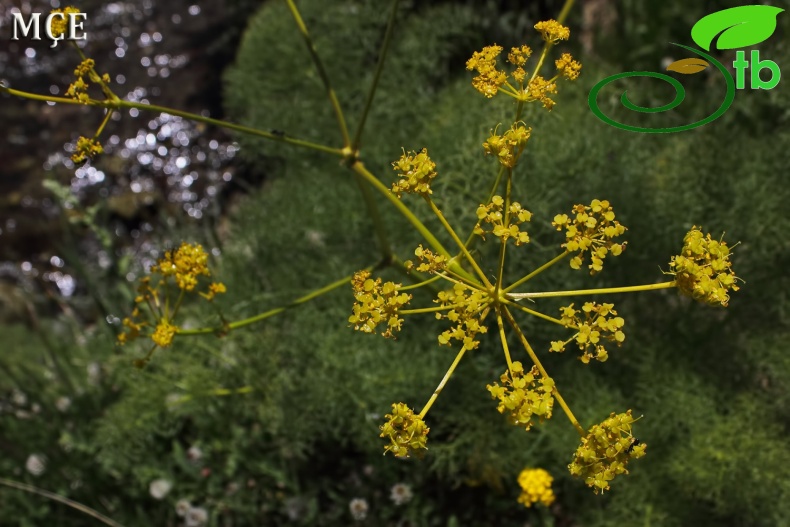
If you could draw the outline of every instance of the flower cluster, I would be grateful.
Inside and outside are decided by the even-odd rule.
[[[435,273],[444,271],[447,266],[448,260],[446,256],[439,254],[435,254],[429,249],[423,248],[421,243],[414,252],[421,263],[416,268],[417,272]],[[414,264],[411,260],[404,262],[406,268],[410,270],[414,268]]]
[[[532,213],[525,209],[517,202],[512,202],[508,209],[509,214],[504,214],[504,199],[496,194],[488,205],[480,205],[476,211],[478,222],[474,229],[474,233],[484,238],[486,233],[491,233],[505,242],[510,238],[514,239],[517,246],[528,243],[530,239],[528,233],[520,230],[519,225],[531,220]],[[483,229],[482,222],[492,225],[491,231]]]
[[[547,21],[542,21],[535,24],[534,28],[540,32],[545,41],[552,43],[556,43],[560,40],[568,40],[570,35],[569,29],[556,21],[556,20],[551,19]]]
[[[671,269],[670,274],[675,275],[675,281],[680,291],[696,300],[712,305],[727,306],[729,301],[728,290],[737,291],[736,276],[732,270],[729,260],[731,253],[725,241],[712,240],[710,233],[705,236],[695,225],[686,235],[684,239],[684,245],[680,255],[673,256],[669,265]]]
[[[532,129],[524,126],[523,123],[514,123],[511,128],[502,135],[497,135],[494,130],[491,135],[483,144],[486,155],[494,155],[501,164],[507,167],[511,168],[515,166],[529,139]]]
[[[523,102],[539,101],[550,111],[556,103],[548,95],[557,93],[556,79],[561,75],[570,80],[575,80],[580,74],[581,64],[573,59],[570,54],[564,53],[555,63],[558,73],[549,80],[537,74],[545,56],[546,49],[532,75],[528,76],[524,66],[533,52],[527,45],[511,48],[506,60],[515,67],[511,74],[514,84],[508,82],[508,74],[497,68],[497,58],[504,49],[499,45],[485,46],[481,51],[475,52],[466,64],[467,70],[475,70],[477,75],[472,82],[474,88],[488,98],[495,96],[500,90]],[[568,28],[553,20],[536,23],[535,27],[550,44],[569,39],[570,32]]]
[[[508,62],[516,66],[516,68],[511,75],[521,84],[526,75],[526,71],[524,70],[524,66],[531,55],[532,51],[530,47],[525,45],[512,48],[508,56]]]
[[[559,231],[565,229],[567,243],[561,244],[569,253],[579,253],[571,259],[570,266],[574,269],[579,269],[584,261],[584,252],[590,252],[591,262],[588,266],[591,276],[602,270],[603,261],[609,253],[616,256],[622,253],[626,246],[626,242],[619,244],[614,242],[613,238],[621,235],[628,229],[615,220],[615,214],[607,200],[602,201],[594,199],[589,206],[578,204],[573,207],[572,218],[565,214],[556,215],[552,224]]]
[[[578,78],[582,65],[577,61],[575,61],[569,53],[563,53],[560,59],[555,60],[555,65],[560,74],[569,80],[574,80]]]
[[[572,475],[583,478],[586,484],[595,489],[596,494],[600,491],[609,490],[611,481],[616,475],[629,473],[625,466],[631,458],[637,459],[645,455],[647,445],[634,438],[631,432],[631,425],[635,420],[629,411],[619,414],[612,413],[609,418],[589,429],[588,433],[582,440],[574,455],[574,460],[567,466]]]
[[[568,341],[552,341],[550,351],[563,352],[567,343],[574,339],[582,352],[581,361],[586,364],[593,358],[604,363],[608,357],[608,353],[601,340],[615,342],[619,347],[625,339],[625,335],[622,329],[624,325],[624,319],[618,316],[613,304],[599,304],[592,302],[587,302],[582,307],[581,311],[584,315],[584,321],[580,317],[580,311],[573,308],[574,303],[560,309],[562,315],[561,320],[565,326],[577,329],[578,333]]]
[[[552,393],[554,386],[554,381],[550,378],[540,376],[538,369],[535,365],[529,372],[525,372],[521,362],[516,361],[512,363],[511,371],[506,371],[500,378],[502,386],[496,383],[486,386],[492,397],[499,400],[497,410],[501,413],[508,412],[508,418],[511,423],[517,426],[524,426],[527,431],[532,427],[532,416],[537,415],[541,421],[551,418],[554,399]]]
[[[423,148],[419,153],[413,152],[408,153],[404,152],[399,160],[392,163],[395,170],[400,172],[398,175],[400,179],[392,185],[392,192],[401,197],[403,193],[415,193],[427,196],[432,193],[430,186],[431,181],[437,176],[436,169],[436,164],[428,157],[427,149]]]
[[[179,288],[186,291],[192,291],[197,284],[197,280],[200,275],[211,276],[207,266],[208,256],[202,246],[198,244],[191,245],[183,242],[182,245],[176,250],[167,251],[164,257],[158,261],[157,265],[153,266],[151,270],[152,273],[159,273],[164,277],[174,277]]]
[[[53,37],[59,37],[67,32],[69,21],[69,14],[79,14],[80,10],[72,5],[63,9],[55,9],[51,11],[51,14],[62,14],[62,17],[52,17],[50,24],[50,32]]]
[[[356,273],[352,280],[355,301],[352,314],[348,320],[355,330],[373,334],[377,325],[382,322],[386,323],[386,328],[381,334],[387,338],[394,338],[393,330],[399,331],[404,320],[399,317],[398,311],[411,300],[412,296],[398,291],[402,285],[391,282],[382,283],[382,278],[372,279],[369,271],[364,270]]]
[[[93,59],[85,58],[77,67],[74,71],[76,79],[69,87],[66,92],[66,95],[85,104],[89,103],[90,97],[87,92],[89,85],[84,79],[86,75],[93,83],[101,82],[107,85],[110,81],[110,76],[105,73],[100,78],[94,69],[95,63]]]
[[[547,95],[550,94],[557,94],[557,84],[552,80],[547,80],[537,74],[528,84],[525,89],[526,97],[525,99],[527,102],[532,101],[537,101],[542,103],[547,110],[552,110],[556,102]]]
[[[479,346],[478,335],[487,332],[487,327],[482,324],[489,302],[486,294],[476,289],[472,289],[461,283],[457,283],[452,290],[440,292],[434,302],[438,303],[443,306],[454,306],[444,314],[437,313],[436,319],[448,319],[455,325],[450,329],[446,330],[439,335],[438,340],[441,345],[450,345],[451,340],[456,340],[462,343],[465,350],[473,350]]]
[[[507,73],[496,69],[497,63],[497,58],[503,50],[502,46],[495,45],[485,47],[479,52],[474,52],[472,57],[466,62],[466,70],[475,70],[478,74],[472,81],[474,88],[487,97],[492,98],[498,92],[499,88],[507,82]],[[517,66],[523,70],[522,66],[527,60],[522,61]]]
[[[89,158],[91,159],[97,155],[103,153],[103,149],[100,143],[96,140],[80,136],[76,144],[75,153],[71,156],[71,160],[76,164],[82,163],[84,161]]]
[[[427,435],[430,430],[420,416],[416,414],[404,403],[394,403],[392,407],[392,413],[385,416],[387,420],[380,428],[381,432],[380,437],[389,438],[390,444],[385,447],[385,453],[389,451],[399,458],[414,456],[421,457],[427,449]]]
[[[517,501],[530,508],[534,503],[540,502],[547,506],[551,505],[556,499],[551,487],[553,479],[549,473],[543,469],[530,469],[526,468],[518,475],[518,482],[522,491]]]
[[[208,265],[208,255],[200,244],[182,243],[178,249],[169,251],[150,268],[151,276],[146,276],[140,279],[135,300],[135,306],[130,316],[123,319],[124,331],[118,335],[117,342],[122,345],[141,336],[145,326],[154,328],[148,335],[156,346],[164,348],[170,346],[178,330],[178,326],[174,324],[173,319],[184,296],[180,295],[176,305],[170,305],[168,288],[171,277],[181,293],[193,291],[197,285],[199,276],[210,276]],[[201,296],[210,301],[218,294],[226,292],[225,284],[214,282],[207,286],[206,292],[200,292]],[[153,283],[151,278],[158,275],[159,279]]]

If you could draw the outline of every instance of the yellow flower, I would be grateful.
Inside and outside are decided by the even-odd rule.
[[[184,242],[176,251],[167,251],[164,257],[157,262],[157,265],[153,266],[151,270],[152,273],[158,272],[165,277],[173,276],[179,288],[186,291],[191,291],[197,286],[197,279],[199,275],[211,276],[208,267],[208,255],[200,244],[189,244]]]
[[[439,345],[449,345],[453,339],[461,342],[466,350],[473,350],[479,346],[478,335],[487,332],[487,328],[483,323],[483,311],[490,304],[490,300],[486,294],[476,289],[472,289],[461,283],[457,283],[452,290],[440,292],[434,301],[442,306],[455,306],[444,314],[436,313],[436,319],[448,319],[455,325],[450,329],[446,330],[439,335],[438,339]]]
[[[352,314],[348,320],[356,330],[372,334],[380,323],[384,323],[387,327],[381,334],[386,338],[395,338],[393,331],[400,331],[404,319],[399,317],[398,311],[410,301],[412,296],[398,291],[402,285],[391,282],[382,283],[381,278],[374,279],[370,278],[370,272],[362,270],[356,273],[352,279],[355,301],[352,310]]]
[[[163,348],[171,345],[174,336],[178,329],[177,327],[171,324],[166,320],[161,320],[151,337],[155,344]]]
[[[421,262],[416,269],[419,272],[424,272],[432,274],[444,271],[446,268],[448,260],[446,256],[439,254],[435,254],[430,250],[425,248],[420,244],[414,253]],[[414,263],[411,261],[406,261],[405,264],[406,268],[410,270],[414,267]]]
[[[504,49],[500,46],[494,45],[485,47],[479,52],[474,52],[472,57],[467,61],[466,66],[467,70],[475,70],[478,74],[473,80],[473,87],[488,98],[493,97],[507,80],[507,74],[496,69],[496,61],[498,56]]]
[[[710,234],[703,236],[702,231],[695,226],[687,234],[684,239],[684,245],[680,255],[673,256],[669,265],[672,270],[668,274],[675,274],[675,281],[678,288],[681,292],[699,301],[712,305],[727,306],[729,301],[729,290],[735,291],[739,290],[736,281],[737,277],[731,268],[730,260],[731,252],[724,240],[713,240]]]
[[[530,137],[532,129],[524,126],[521,122],[515,124],[501,136],[493,132],[483,145],[486,155],[495,155],[500,163],[507,167],[511,168],[515,166]]]
[[[555,104],[555,101],[549,98],[547,94],[557,94],[557,88],[556,83],[548,81],[538,74],[529,83],[526,89],[528,100],[536,100],[541,102],[546,109],[551,110]]]
[[[430,430],[420,416],[416,414],[404,403],[397,403],[392,405],[392,413],[385,416],[387,420],[380,428],[381,432],[380,437],[389,438],[390,442],[385,448],[385,452],[392,452],[396,457],[403,458],[412,456],[421,457],[427,448],[427,435]]]
[[[398,161],[392,163],[393,167],[396,171],[401,171],[398,175],[400,178],[392,187],[392,191],[400,198],[403,193],[415,193],[423,195],[428,195],[432,193],[430,186],[431,181],[437,176],[436,169],[436,165],[429,157],[427,153],[427,149],[423,148],[419,153],[411,152],[409,156],[405,151]]]
[[[103,149],[100,143],[95,140],[80,136],[77,141],[75,153],[70,157],[74,163],[80,163],[89,158],[92,158],[99,154],[103,153]]]
[[[579,76],[582,65],[579,62],[575,61],[569,53],[563,53],[560,59],[555,61],[555,66],[563,76],[570,80],[575,80]]]
[[[577,253],[570,261],[570,266],[574,269],[580,269],[584,259],[585,253],[589,253],[591,262],[588,266],[591,276],[602,270],[603,261],[609,253],[617,257],[626,248],[626,241],[619,245],[612,240],[622,234],[628,229],[615,220],[615,215],[610,204],[607,200],[600,200],[594,199],[589,206],[578,204],[573,207],[572,218],[564,214],[555,216],[553,224],[559,232],[565,228],[566,238],[566,243],[560,245],[571,253]]]
[[[526,468],[518,475],[518,482],[523,491],[517,501],[523,504],[527,507],[531,507],[535,503],[540,502],[547,506],[551,505],[555,499],[551,486],[553,479],[549,473],[543,469],[530,469]]]
[[[69,23],[69,14],[79,14],[80,10],[72,6],[61,9],[55,9],[50,12],[53,14],[59,13],[65,15],[62,17],[53,17],[51,20],[51,33],[54,38],[62,35],[67,31]]]
[[[637,459],[645,455],[647,445],[634,438],[631,431],[631,424],[636,421],[629,411],[619,414],[611,413],[609,418],[591,427],[574,454],[574,460],[567,466],[572,475],[583,478],[588,486],[593,488],[596,494],[601,491],[609,490],[611,481],[618,475],[628,473],[626,466],[630,459]]]
[[[575,328],[579,331],[571,340],[575,339],[579,348],[583,352],[580,360],[586,364],[593,358],[604,363],[608,357],[608,353],[603,344],[604,340],[612,342],[619,346],[625,341],[625,335],[622,329],[625,322],[622,317],[618,317],[613,304],[598,304],[594,302],[586,302],[580,311],[584,314],[584,321],[578,316],[580,312],[572,308],[574,304],[560,308],[562,323],[567,327]],[[550,352],[564,352],[567,342],[553,341],[550,347]]]
[[[496,383],[486,386],[492,397],[499,400],[497,410],[504,414],[507,410],[509,422],[517,426],[523,426],[528,432],[533,425],[532,416],[537,415],[541,421],[551,418],[554,400],[553,395],[554,381],[550,378],[541,376],[536,365],[526,374],[521,362],[515,361],[512,365],[512,370],[504,373],[500,378],[502,386]]]
[[[224,293],[227,291],[226,287],[223,283],[219,282],[220,283],[211,283],[208,287],[208,292],[204,293],[202,292],[198,293],[207,300],[212,301],[215,295]]]
[[[555,43],[561,40],[568,40],[570,33],[568,28],[560,24],[556,20],[550,19],[552,20],[538,22],[534,27],[538,30],[547,42]]]
[[[473,232],[484,238],[486,233],[491,233],[505,242],[512,238],[517,246],[528,243],[530,239],[528,233],[520,229],[520,225],[531,220],[532,213],[522,207],[520,203],[512,202],[508,209],[509,215],[505,214],[503,197],[497,195],[492,197],[492,201],[487,205],[480,205],[477,210],[478,223],[475,227]],[[490,230],[483,229],[483,222],[492,225]],[[506,217],[508,221],[506,225],[505,221]]]

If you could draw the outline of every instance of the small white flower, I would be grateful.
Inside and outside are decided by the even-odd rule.
[[[399,506],[409,502],[413,497],[413,493],[410,486],[404,483],[397,483],[391,487],[390,498],[394,504]]]
[[[202,527],[208,520],[208,514],[205,508],[198,507],[191,507],[187,512],[185,520],[185,527]]]
[[[41,410],[41,408],[40,404],[36,403],[33,403],[31,406],[31,411],[35,414],[39,414]]]
[[[366,518],[369,508],[368,502],[364,499],[360,498],[353,498],[349,504],[349,509],[351,513],[353,518],[358,521],[364,520]]]
[[[197,463],[203,456],[203,452],[198,446],[194,445],[188,449],[187,454],[188,459],[193,462]]]
[[[164,479],[160,478],[151,482],[149,486],[149,492],[152,497],[158,500],[163,499],[171,490],[173,485],[171,481]]]
[[[183,402],[181,394],[175,393],[171,393],[166,396],[165,400],[165,404],[168,411],[173,411]]]
[[[45,471],[46,465],[46,460],[43,455],[35,454],[31,454],[28,458],[25,465],[27,471],[31,474],[35,476],[39,476]]]
[[[181,499],[177,501],[175,506],[176,514],[180,517],[185,517],[189,511],[192,507],[191,503],[185,499]]]
[[[89,383],[96,386],[99,382],[101,375],[101,365],[97,362],[92,362],[87,365],[87,374]]]
[[[23,406],[27,404],[27,395],[23,392],[15,388],[12,393],[12,402],[18,406]]]
[[[57,409],[61,412],[66,412],[70,407],[72,402],[70,398],[65,396],[61,396],[56,400],[55,405]]]

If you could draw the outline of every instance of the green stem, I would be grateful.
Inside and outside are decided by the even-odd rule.
[[[44,102],[51,102],[63,104],[82,105],[103,106],[107,103],[103,101],[90,100],[86,103],[80,101],[72,98],[56,97],[49,95],[41,95],[10,88],[0,85],[0,91],[23,98],[32,100],[36,100]]]
[[[110,518],[87,506],[57,494],[29,485],[4,478],[0,478],[0,485],[4,485],[8,487],[38,495],[51,500],[58,502],[75,509],[87,515],[92,517],[101,522],[112,527],[123,527],[123,525],[114,521]]]
[[[459,351],[450,367],[426,404],[423,408],[419,415],[422,420],[425,416],[436,400],[444,387],[452,375],[463,356],[465,354],[466,348],[462,346],[461,350]]]
[[[393,0],[391,10],[386,28],[383,42],[378,55],[378,61],[371,86],[365,104],[353,141],[351,145],[352,151],[358,151],[360,147],[361,137],[377,88],[391,41],[399,0]]]
[[[358,186],[364,200],[368,214],[373,224],[374,231],[378,239],[381,253],[384,261],[389,262],[393,259],[393,253],[387,230],[382,218],[375,200],[368,185],[366,185],[363,178],[358,174],[354,172],[354,178]]]
[[[424,196],[431,209],[438,218],[446,230],[454,240],[469,263],[470,263],[480,279],[489,290],[492,286],[483,272],[464,244],[460,239],[452,227],[438,208],[433,200],[428,196]]]
[[[507,342],[507,339],[505,334],[503,320],[502,322],[501,308],[497,307],[496,311],[496,315],[497,321],[499,328],[499,332],[507,364],[508,370],[512,375],[512,361]]]
[[[437,275],[429,279],[421,281],[417,283],[408,286],[404,286],[399,289],[401,290],[407,290],[414,289],[428,285],[441,279],[441,276]]]
[[[361,161],[356,161],[350,166],[351,170],[360,175],[386,198],[403,215],[431,246],[436,251],[450,259],[452,257],[447,250],[432,233],[411,211],[397,196],[370,172],[369,172]],[[459,274],[469,276],[467,272],[465,271],[457,263],[453,266],[453,271]]]
[[[561,24],[563,24],[569,14],[570,10],[574,4],[574,0],[566,0],[565,4],[564,4],[562,9],[556,20]]]
[[[99,104],[110,108],[133,108],[146,111],[160,112],[228,129],[284,143],[327,153],[340,157],[345,155],[342,149],[335,148],[290,137],[283,134],[267,132],[253,128],[203,116],[196,114],[162,106],[129,101],[120,100],[115,102],[111,101],[100,102]]]
[[[117,96],[109,87],[95,70],[92,66],[90,69],[91,77],[92,82],[98,82],[104,94],[107,99],[115,101],[120,100]],[[83,52],[79,47],[75,41],[70,42],[74,48],[80,56],[82,61],[86,61],[87,58]]]
[[[454,309],[458,307],[461,307],[465,304],[454,304],[450,305],[436,306],[428,308],[423,308],[404,310],[399,310],[398,313],[404,315],[418,314],[425,313],[437,312]]]
[[[504,293],[509,293],[513,289],[526,282],[547,269],[554,265],[570,253],[567,251],[556,257],[545,264],[514,283],[503,290]]]
[[[342,278],[310,293],[299,298],[288,304],[245,319],[233,322],[221,327],[209,327],[183,330],[179,329],[177,336],[189,336],[215,333],[224,331],[237,329],[263,320],[316,298],[342,286],[349,284],[353,275]],[[370,266],[365,269],[370,270],[374,267]]]
[[[666,289],[676,287],[676,281],[636,286],[618,287],[597,289],[577,290],[549,292],[521,293],[511,293],[507,296],[512,299],[533,298],[562,297],[568,296],[622,293]]]
[[[497,267],[498,267],[498,273],[495,293],[494,296],[498,297],[499,293],[502,289],[502,284],[504,268],[507,243],[507,237],[502,237],[501,241]],[[504,216],[503,225],[506,229],[509,227],[510,219],[510,209],[512,185],[512,169],[508,169],[508,174],[506,184],[506,194],[504,204]]]
[[[507,302],[507,305],[518,309],[524,312],[542,319],[565,327],[565,324],[560,320],[544,314],[537,311],[532,310],[524,306],[515,303]]]
[[[346,148],[350,147],[351,142],[348,130],[343,113],[335,92],[331,85],[328,75],[320,59],[300,13],[292,0],[286,0],[289,9],[305,42],[315,67],[323,83],[336,117],[343,139],[343,143]]]
[[[543,377],[550,378],[542,364],[528,342],[526,338],[507,308],[503,308],[503,312],[507,318],[509,323],[519,337],[525,349],[535,365],[538,369]],[[586,436],[586,432],[581,426],[568,406],[562,397],[555,382],[554,388],[552,392],[555,398],[562,408],[568,418],[582,437]]]

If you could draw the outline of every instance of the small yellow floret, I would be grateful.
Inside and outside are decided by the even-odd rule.
[[[535,503],[540,502],[547,506],[551,505],[555,501],[555,496],[551,488],[553,479],[549,473],[543,469],[525,469],[518,475],[518,482],[523,491],[517,501],[523,504],[527,507],[531,507]]]
[[[540,32],[544,39],[548,42],[556,43],[560,40],[568,40],[570,33],[568,28],[560,24],[555,20],[551,19],[552,20],[538,22],[534,27]]]

